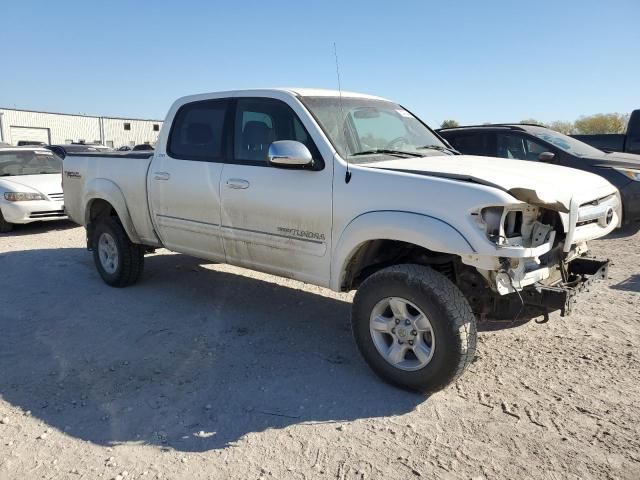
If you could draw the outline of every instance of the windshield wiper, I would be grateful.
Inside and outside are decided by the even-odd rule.
[[[387,149],[372,149],[370,150],[361,151],[350,155],[351,156],[358,156],[378,154],[385,154],[403,156],[422,157],[423,155],[419,153],[415,152],[411,152],[399,150]]]
[[[417,149],[429,149],[438,151],[451,153],[455,155],[461,154],[457,150],[443,146],[439,145],[425,145],[423,146],[417,147]]]

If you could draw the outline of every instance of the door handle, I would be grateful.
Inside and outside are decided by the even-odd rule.
[[[250,184],[247,180],[241,179],[232,179],[234,178],[226,180],[226,184],[228,188],[237,189],[245,189],[249,188]]]
[[[154,172],[154,179],[159,180],[165,180],[165,181],[170,179],[170,174],[166,172]]]

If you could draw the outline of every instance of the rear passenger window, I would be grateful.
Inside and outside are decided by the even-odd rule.
[[[224,127],[228,106],[228,100],[207,100],[209,101],[196,102],[184,105],[177,113],[171,130],[167,151],[171,157],[188,160],[210,161],[222,159],[224,151]]]
[[[314,159],[320,160],[320,156],[308,133],[295,113],[287,104],[279,100],[263,98],[240,98],[237,102],[237,106],[235,122],[234,159],[239,163],[247,162],[258,165],[268,163],[268,150],[271,143],[280,140],[294,140],[305,144],[310,151]]]

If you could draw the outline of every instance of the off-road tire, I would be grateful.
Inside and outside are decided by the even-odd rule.
[[[137,282],[143,272],[145,247],[142,245],[132,243],[127,234],[119,221],[116,217],[107,217],[98,220],[93,230],[93,234],[91,240],[91,245],[94,261],[97,269],[104,282],[113,287],[124,287],[129,286]],[[100,237],[104,232],[108,233],[114,239],[118,253],[118,264],[114,273],[107,272],[102,265],[99,255],[99,251],[98,244]]]
[[[3,216],[1,210],[0,212],[0,233],[7,233],[13,230],[13,224],[6,221]]]
[[[457,379],[472,361],[475,354],[477,337],[476,320],[467,300],[459,289],[445,276],[426,266],[411,264],[404,264],[386,268],[377,272],[366,279],[359,288],[354,298],[352,310],[352,328],[356,343],[363,357],[376,374],[389,383],[404,388],[425,393],[431,393],[442,389]],[[372,310],[379,301],[394,296],[401,297],[413,303],[425,313],[431,323],[435,340],[433,355],[429,363],[419,370],[408,371],[393,367],[376,349],[370,330],[370,318]]]

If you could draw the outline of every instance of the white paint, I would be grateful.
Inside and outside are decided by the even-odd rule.
[[[155,154],[151,159],[67,157],[64,168],[81,176],[64,177],[65,197],[69,214],[78,223],[87,224],[86,208],[92,198],[100,197],[112,202],[131,237],[157,246],[157,231],[163,244],[175,250],[305,281],[339,290],[346,265],[358,247],[369,240],[390,239],[408,242],[436,251],[460,255],[465,262],[497,271],[500,256],[536,265],[537,255],[550,250],[549,242],[533,248],[515,245],[498,245],[490,240],[476,214],[485,206],[503,206],[507,208],[527,208],[524,196],[536,197],[539,207],[564,212],[566,238],[583,241],[609,234],[618,224],[618,217],[607,227],[576,227],[580,204],[610,195],[618,216],[620,208],[617,190],[603,178],[588,173],[545,164],[480,157],[437,157],[379,162],[371,165],[351,165],[351,182],[344,182],[348,164],[340,157],[310,114],[298,99],[296,94],[335,97],[338,92],[292,89],[267,89],[203,94],[181,98],[172,105],[159,137]],[[314,141],[325,161],[325,168],[320,171],[290,170],[259,166],[228,165],[171,159],[166,150],[169,129],[177,110],[186,103],[202,100],[232,97],[264,97],[282,100],[294,110]],[[248,188],[234,189],[226,186],[231,179],[248,183]],[[544,278],[545,272],[527,272],[528,278]],[[93,181],[99,177],[110,181],[103,187]],[[281,234],[284,232],[305,232],[301,236]],[[322,238],[317,242],[304,242],[310,238]],[[343,96],[359,95],[343,91]]]
[[[59,220],[67,217],[62,217],[56,214],[49,216],[38,216],[38,218],[31,218],[33,212],[61,211],[63,207],[61,174],[37,174],[35,175],[20,175],[0,177],[0,211],[6,221],[10,223],[23,224],[39,221]],[[31,193],[38,193],[44,196],[44,200],[36,200],[13,202],[6,200],[3,195],[8,192]],[[50,154],[47,150],[32,149],[41,154]]]

